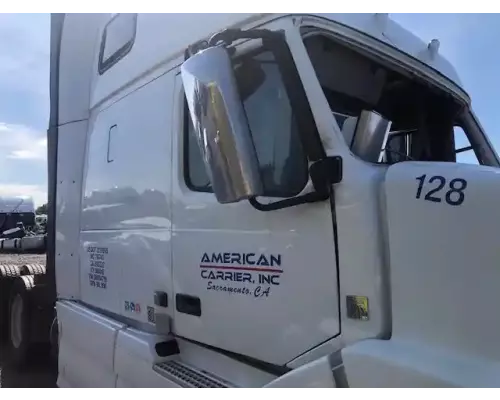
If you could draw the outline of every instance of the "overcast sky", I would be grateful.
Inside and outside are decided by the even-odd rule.
[[[48,125],[49,105],[49,14],[32,15],[26,14],[0,14],[0,195],[33,195],[37,206],[46,201],[47,184],[46,161],[46,130]]]
[[[46,133],[49,111],[49,14],[0,14],[0,195],[32,195],[38,205],[46,201]],[[474,108],[498,150],[500,149],[500,104],[497,100],[500,87],[500,78],[498,72],[500,65],[498,38],[500,38],[500,14],[390,14],[394,19],[427,41],[437,37],[441,43],[440,51],[454,63],[467,90],[472,96]]]

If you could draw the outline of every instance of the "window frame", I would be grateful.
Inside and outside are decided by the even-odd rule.
[[[454,134],[455,156],[455,163],[461,164],[472,165],[484,165],[478,156],[477,148],[473,145],[470,138],[470,133],[469,135],[461,122],[455,122],[453,125]],[[468,146],[457,148],[457,142],[456,144],[457,135],[455,129],[457,128],[462,131],[462,136],[468,141]],[[459,154],[464,154],[471,152],[473,153],[476,163],[470,163],[466,162],[458,161]]]
[[[133,27],[133,34],[131,38],[122,46],[117,50],[109,57],[105,60],[103,60],[105,47],[106,46],[107,30],[110,24],[118,18],[125,14],[121,13],[118,13],[109,20],[106,24],[103,30],[101,37],[98,64],[98,72],[101,76],[107,71],[115,65],[128,54],[131,50],[135,42],[137,29],[137,23],[138,13],[132,13],[134,22]]]
[[[202,193],[213,193],[212,185],[208,188],[202,187],[196,187],[192,182],[190,178],[189,160],[189,145],[190,147],[189,128],[190,125],[189,120],[190,116],[187,101],[184,92],[182,92],[183,109],[183,172],[184,182],[190,191]],[[297,129],[297,139],[302,149],[303,160],[302,161],[306,179],[299,190],[292,194],[288,193],[280,193],[277,191],[270,192],[265,190],[261,197],[274,198],[291,198],[300,194],[307,186],[310,180],[309,171],[309,166],[310,158],[308,154],[307,147],[304,141],[303,135],[300,131],[300,127],[294,112],[292,100],[291,100],[287,91],[287,97]],[[255,56],[273,50],[264,44],[263,45],[235,57],[232,61],[233,68],[240,61],[245,58]],[[200,153],[200,161],[205,165]],[[244,103],[242,102],[245,113],[246,114]],[[261,172],[261,167],[259,163],[259,172]],[[286,83],[282,81],[283,87]],[[253,141],[253,133],[251,132],[252,138]],[[279,71],[281,79],[281,72]]]

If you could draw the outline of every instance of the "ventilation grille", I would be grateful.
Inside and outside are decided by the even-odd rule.
[[[183,387],[202,388],[227,388],[232,386],[229,384],[210,374],[174,360],[154,365],[154,369],[162,375],[176,382]]]

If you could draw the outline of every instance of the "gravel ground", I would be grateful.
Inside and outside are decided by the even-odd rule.
[[[57,373],[55,369],[45,364],[34,362],[21,371],[19,371],[9,365],[5,343],[1,343],[0,346],[0,388],[56,388]]]
[[[39,362],[34,362],[21,371],[18,371],[9,364],[7,348],[5,343],[0,343],[0,388],[52,388],[56,387],[57,372],[47,364],[43,364]],[[0,254],[0,264],[45,264],[45,255],[33,254]]]

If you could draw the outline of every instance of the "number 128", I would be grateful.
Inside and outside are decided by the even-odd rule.
[[[422,198],[427,201],[438,203],[443,201],[442,191],[445,187],[447,182],[446,178],[438,175],[432,176],[427,180],[427,175],[425,174],[416,178],[419,183],[415,199],[421,199],[423,192],[426,191],[426,195]],[[448,188],[444,195],[444,200],[448,205],[455,206],[461,205],[465,199],[465,190],[467,187],[467,180],[460,178],[456,178],[449,181]],[[433,185],[435,183],[438,185]]]

